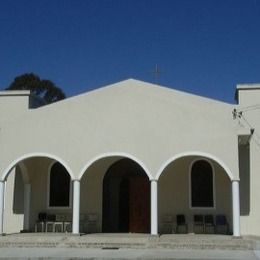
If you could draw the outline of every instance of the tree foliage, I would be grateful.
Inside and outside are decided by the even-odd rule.
[[[15,77],[14,81],[5,89],[8,90],[30,90],[32,94],[43,99],[46,104],[49,104],[66,98],[64,92],[51,81],[50,80],[40,79],[40,77],[32,73],[27,73],[19,76]]]

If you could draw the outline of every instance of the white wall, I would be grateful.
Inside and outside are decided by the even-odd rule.
[[[0,163],[0,170],[3,179],[7,167],[16,159],[28,154],[37,153],[44,153],[57,156],[67,163],[76,180],[87,162],[104,153],[123,152],[134,156],[144,163],[154,178],[159,168],[170,158],[179,153],[191,151],[199,151],[211,154],[221,159],[226,164],[234,178],[238,179],[238,161],[237,154],[233,152],[237,147],[236,127],[232,118],[233,106],[225,103],[212,100],[134,80],[128,80],[114,85],[30,111],[27,116],[11,124],[6,128],[1,130],[1,146],[0,155],[2,159]],[[15,145],[16,149],[9,149]],[[16,134],[19,128],[19,135]]]
[[[82,169],[94,158],[106,153],[125,154],[132,155],[140,160],[147,168],[153,179],[168,159],[182,153],[191,152],[202,152],[220,159],[230,171],[231,178],[239,180],[237,129],[242,125],[232,118],[232,111],[236,106],[208,99],[134,80],[128,80],[98,90],[24,113],[22,117],[16,117],[16,112],[8,108],[9,103],[0,100],[0,104],[3,108],[1,113],[7,118],[7,110],[12,114],[12,121],[1,125],[0,140],[1,144],[0,153],[0,179],[5,179],[7,171],[13,164],[15,160],[31,155],[44,154],[54,158],[60,158],[68,168],[74,179],[79,179]],[[260,220],[258,202],[260,198],[260,192],[258,187],[260,163],[258,157],[260,140],[256,133],[251,144],[250,170],[251,178],[250,196],[252,200],[250,206],[250,215],[241,217],[242,233],[260,234],[260,230],[256,227]],[[28,162],[32,186],[32,209],[31,228],[39,212],[46,209],[47,170],[51,160],[40,160],[32,163]],[[88,170],[99,173],[87,183],[88,175],[82,179],[82,187],[87,186],[90,194],[81,189],[81,199],[82,212],[87,211],[86,205],[90,205],[88,210],[100,212],[101,199],[99,191],[104,167],[100,164]],[[239,96],[243,102],[240,106],[251,104],[248,100],[253,99],[252,105],[257,105],[259,92],[254,92],[245,92],[245,97]],[[259,114],[257,110],[247,113],[248,118],[258,133],[260,128]],[[172,178],[179,178],[173,183],[181,182],[186,185],[185,174],[179,175],[185,166]],[[177,194],[170,190],[169,183],[165,182],[165,193],[169,192],[174,199]],[[23,107],[28,103],[19,99],[16,104],[23,112]],[[219,182],[226,186],[225,177],[221,180],[218,173]],[[228,194],[222,193],[229,198],[230,187],[225,189]],[[183,193],[180,198],[184,203],[187,199]],[[219,199],[218,205],[221,205],[223,199]],[[226,203],[223,208],[227,209]],[[164,213],[163,207],[160,211]],[[158,181],[163,183],[163,175],[162,180]],[[242,123],[246,126],[246,122]]]
[[[242,106],[249,106],[257,104],[259,104],[260,94],[260,84],[240,84],[238,85],[237,86],[237,101],[239,101],[239,105]]]
[[[259,205],[260,197],[260,190],[259,185],[260,181],[260,177],[259,173],[260,169],[260,119],[260,84],[245,84],[241,85],[238,85],[237,89],[238,93],[238,100],[239,104],[237,110],[242,112],[242,117],[236,119],[243,127],[248,129],[253,128],[255,133],[248,139],[249,143],[248,147],[243,149],[241,153],[241,163],[240,170],[241,182],[244,182],[240,184],[241,204],[248,203],[246,210],[241,209],[241,233],[245,235],[260,235],[260,203]]]
[[[12,121],[21,117],[21,115],[28,111],[29,107],[29,101],[30,91],[0,91],[0,121],[1,127],[3,127],[3,123],[8,121]]]

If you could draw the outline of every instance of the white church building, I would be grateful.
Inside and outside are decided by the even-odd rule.
[[[92,232],[105,233],[118,233],[123,232],[159,234],[166,233],[216,233],[219,225],[226,226],[226,233],[234,236],[249,235],[260,235],[260,84],[250,84],[238,85],[235,94],[237,104],[226,103],[136,80],[130,79],[54,103],[43,106],[37,106],[37,100],[27,91],[0,91],[0,234],[23,232],[46,232],[70,231],[75,234]]]

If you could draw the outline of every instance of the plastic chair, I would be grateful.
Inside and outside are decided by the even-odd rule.
[[[228,223],[225,215],[217,215],[216,218],[216,233],[219,234],[228,234],[229,226],[228,228]]]
[[[178,214],[176,217],[177,222],[176,233],[186,233],[188,232],[188,228],[186,223],[185,216],[182,214]]]
[[[213,215],[205,215],[204,218],[204,230],[206,234],[214,234],[215,232],[215,228],[214,219]]]
[[[63,227],[65,218],[65,216],[61,214],[57,214],[55,218],[54,226],[53,230],[54,228],[54,232],[63,232],[64,227],[63,229]]]
[[[98,215],[94,213],[90,214],[87,214],[86,232],[89,233],[97,232],[97,231]]]
[[[44,212],[40,212],[38,215],[38,219],[35,224],[35,232],[43,232],[45,231],[45,227],[47,215],[48,214]]]
[[[55,230],[54,231],[55,226],[54,225],[56,220],[56,216],[53,214],[49,214],[51,215],[47,215],[45,230],[45,232],[54,232]]]
[[[204,219],[203,215],[194,215],[193,218],[193,232],[196,234],[200,234],[204,233]]]
[[[85,214],[80,214],[80,232],[82,233],[86,233],[87,227],[87,215]]]
[[[162,229],[162,233],[167,234],[173,233],[173,215],[170,215],[168,214],[163,216]]]
[[[63,230],[65,233],[70,232],[72,232],[72,224],[71,215],[65,215],[65,219],[63,225]]]

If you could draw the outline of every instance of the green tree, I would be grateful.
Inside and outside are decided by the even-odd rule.
[[[15,77],[14,81],[5,89],[8,90],[30,90],[32,94],[43,99],[46,104],[49,104],[66,98],[65,93],[51,81],[50,80],[40,79],[40,77],[32,73],[27,73],[19,76]]]

